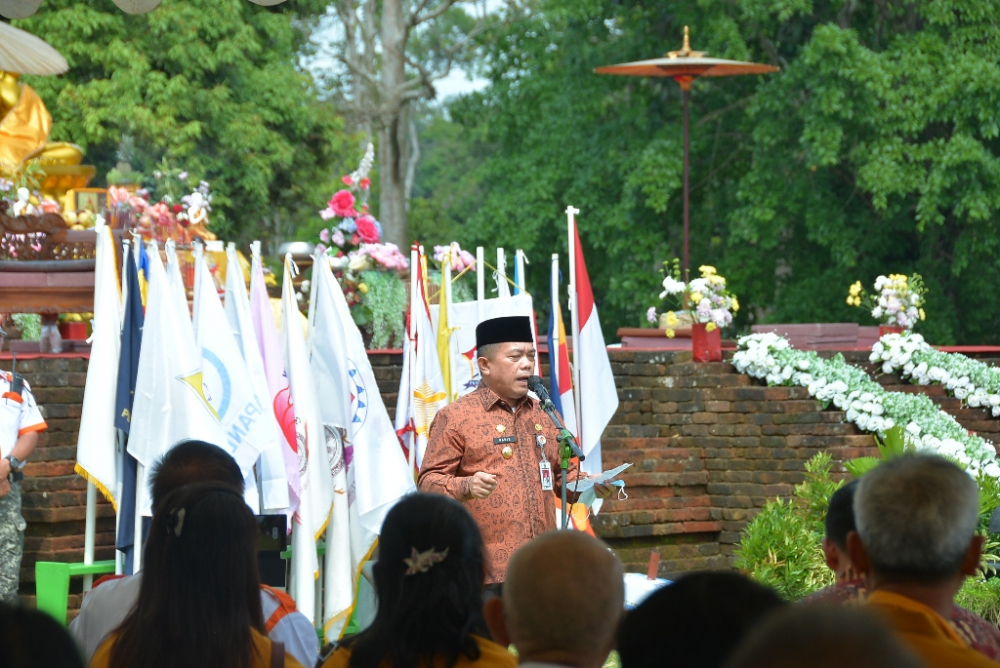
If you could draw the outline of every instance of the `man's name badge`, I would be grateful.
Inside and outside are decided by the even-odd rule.
[[[494,438],[494,444],[499,445],[509,444],[512,443],[516,443],[517,439],[516,436],[511,435],[511,436],[498,437]]]
[[[551,465],[548,461],[544,460],[539,463],[540,472],[541,486],[543,491],[553,491],[553,482]]]
[[[536,445],[541,448],[545,446],[547,441],[545,436],[541,434],[536,434],[535,441],[536,439]]]

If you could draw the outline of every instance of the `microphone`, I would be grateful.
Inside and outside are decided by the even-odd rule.
[[[537,375],[532,375],[528,380],[528,386],[529,390],[538,396],[541,406],[560,433],[558,439],[571,449],[573,456],[576,456],[581,461],[585,461],[585,456],[579,447],[574,436],[565,427],[556,411],[555,407],[541,377]],[[568,455],[564,457],[568,462]]]
[[[541,401],[544,405],[554,405],[541,377],[537,375],[533,375],[528,378],[528,389],[538,396]]]

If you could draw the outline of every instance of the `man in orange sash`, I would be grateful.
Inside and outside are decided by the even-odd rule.
[[[968,474],[946,459],[929,454],[910,454],[884,462],[860,479],[854,503],[857,531],[848,534],[847,542],[851,560],[857,570],[868,575],[870,593],[867,602],[924,661],[929,668],[988,667],[996,664],[969,646],[947,621],[953,610],[955,596],[967,576],[976,575],[985,538],[976,534],[979,516],[979,498],[977,484]]]

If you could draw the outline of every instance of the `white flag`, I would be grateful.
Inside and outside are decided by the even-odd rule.
[[[349,570],[346,576],[339,570],[343,557],[340,544],[345,539],[345,531],[339,527],[343,499],[339,494],[339,479],[334,477],[338,493],[327,537],[325,628],[328,641],[338,638],[347,622],[360,568],[374,548],[379,530],[387,512],[404,495],[416,489],[378,388],[360,332],[353,321],[341,288],[324,258],[314,265],[313,279],[316,285],[314,327],[311,340],[311,361],[318,392],[324,399],[322,406],[325,424],[334,425],[344,437],[343,461],[346,465],[349,524]],[[337,546],[337,553],[331,557],[331,545]],[[334,464],[334,470],[339,477],[338,465]],[[344,580],[332,579],[335,573]]]
[[[324,534],[333,504],[334,491],[330,457],[327,453],[327,440],[310,367],[291,275],[292,260],[289,253],[285,259],[283,282],[281,335],[284,342],[284,356],[297,430],[301,436],[299,446],[305,456],[305,468],[300,477],[300,500],[298,510],[294,517],[292,539],[293,546],[292,569],[294,583],[292,594],[299,610],[312,611],[315,607],[315,579],[319,573],[316,540]]]
[[[263,511],[268,514],[279,513],[289,507],[289,497],[283,456],[280,430],[271,405],[271,398],[263,361],[254,331],[249,300],[236,252],[235,244],[230,243],[227,248],[227,266],[225,312],[251,379],[253,390],[258,402],[265,407],[258,426],[265,442],[257,465]]]
[[[196,345],[186,302],[180,302],[164,268],[155,242],[149,242],[148,253],[150,263],[146,310],[128,447],[128,452],[147,468],[174,445],[183,440],[195,439],[218,445],[235,456],[235,452],[229,447],[216,411],[205,394],[200,354]],[[144,514],[149,514],[148,494],[140,494],[146,502],[140,510]],[[176,275],[175,282],[181,279],[175,265]]]
[[[95,292],[92,344],[78,438],[76,472],[94,484],[112,504],[117,512],[119,500],[115,421],[117,376],[121,343],[121,297],[116,269],[114,242],[109,228],[103,225],[96,229]],[[125,262],[132,262],[131,256],[125,255]]]
[[[266,287],[259,251],[259,242],[254,242],[251,273],[250,310],[255,336],[263,364],[272,410],[281,432],[280,445],[287,483],[289,505],[285,513],[288,518],[290,531],[294,522],[293,516],[298,507],[300,496],[300,479],[305,471],[305,453],[299,446],[295,416],[290,400],[290,394],[282,344],[279,337]]]
[[[233,454],[245,477],[247,502],[255,512],[259,514],[259,497],[253,473],[253,468],[266,444],[276,436],[268,419],[268,404],[256,394],[254,384],[230,326],[204,256],[200,252],[196,254],[196,272],[194,307],[195,332],[196,342],[201,351],[205,394],[218,416],[226,437],[226,445]]]
[[[426,448],[428,435],[431,423],[439,410],[449,403],[437,349],[437,338],[431,319],[425,288],[426,276],[423,257],[416,268],[417,294],[417,304],[411,304],[410,317],[415,319],[415,334],[413,344],[414,359],[408,380],[411,387],[406,390],[411,398],[411,409],[414,431],[414,440],[417,468],[421,465]]]

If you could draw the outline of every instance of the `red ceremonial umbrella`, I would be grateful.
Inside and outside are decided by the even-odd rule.
[[[705,57],[705,52],[692,51],[689,41],[689,28],[685,25],[682,49],[669,52],[660,58],[595,68],[595,73],[634,76],[670,77],[680,85],[683,96],[683,259],[684,279],[688,281],[689,267],[689,102],[691,86],[694,79],[701,76],[716,77],[752,74],[763,74],[778,71],[778,67],[761,64]]]

